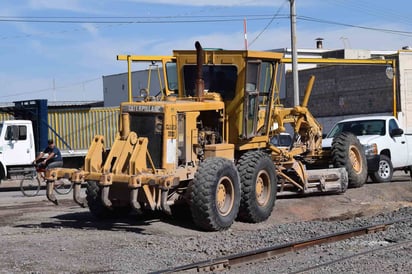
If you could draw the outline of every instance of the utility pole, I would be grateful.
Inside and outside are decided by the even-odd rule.
[[[53,101],[56,101],[56,90],[55,79],[53,76],[53,87],[52,88],[53,92],[52,90],[53,96]]]
[[[291,32],[291,39],[292,61],[292,73],[294,97],[294,106],[298,106],[300,104],[299,101],[300,97],[299,96],[299,85],[298,72],[298,68],[296,42],[296,15],[295,0],[289,0],[290,2],[290,10]]]

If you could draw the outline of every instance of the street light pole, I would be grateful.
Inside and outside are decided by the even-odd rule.
[[[298,72],[298,68],[296,42],[296,15],[295,0],[289,0],[290,2],[290,10],[291,32],[291,39],[292,61],[292,72],[294,99],[294,105],[297,106],[299,105],[299,85]]]

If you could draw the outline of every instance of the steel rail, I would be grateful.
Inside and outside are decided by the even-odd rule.
[[[230,267],[238,265],[257,261],[274,257],[274,256],[290,252],[295,252],[299,250],[327,243],[342,241],[351,238],[368,234],[371,234],[384,231],[391,225],[398,223],[412,220],[412,218],[404,218],[402,219],[385,222],[378,224],[356,228],[344,231],[311,238],[306,240],[299,241],[262,248],[250,251],[217,258],[193,263],[153,272],[150,273],[173,273],[194,270],[197,272],[205,272],[226,270],[230,269]]]
[[[312,266],[292,272],[288,273],[290,274],[294,274],[306,272],[312,270],[318,269],[322,267],[331,265],[340,262],[350,259],[369,254],[381,251],[383,250],[392,249],[398,248],[412,243],[412,240],[405,240],[407,241],[400,242],[398,243],[372,249],[363,251],[359,253],[357,253],[337,259],[333,260],[320,264]]]

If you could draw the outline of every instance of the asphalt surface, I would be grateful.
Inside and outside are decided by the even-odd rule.
[[[20,188],[20,180],[2,180],[0,183],[0,191],[14,191]],[[45,188],[45,185],[44,186]]]

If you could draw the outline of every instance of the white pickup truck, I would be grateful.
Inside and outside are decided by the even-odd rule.
[[[343,120],[334,125],[330,131],[323,140],[322,146],[327,149],[331,147],[334,137],[338,136],[341,132],[350,132],[355,134],[364,148],[368,164],[368,173],[373,182],[389,182],[392,178],[394,170],[400,170],[409,171],[412,178],[412,135],[407,135],[399,126],[397,119],[392,116],[369,116]]]

